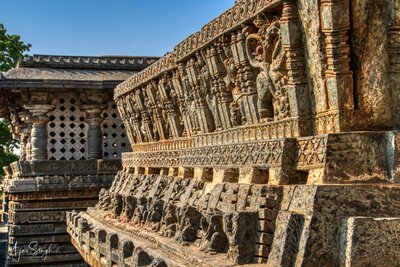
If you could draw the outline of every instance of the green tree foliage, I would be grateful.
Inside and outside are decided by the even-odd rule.
[[[24,52],[29,51],[31,46],[30,44],[26,44],[22,41],[20,36],[7,34],[7,30],[5,29],[4,25],[0,23],[0,71],[6,71],[16,66],[17,63],[20,58],[23,57]]]
[[[2,119],[0,121],[0,167],[7,166],[14,161],[18,160],[18,156],[14,154],[14,150],[18,148],[19,144],[18,140],[15,139],[14,140],[10,131],[9,124],[6,120]],[[3,174],[3,171],[1,167],[0,174]]]
[[[4,25],[0,23],[0,71],[7,71],[12,68],[16,66],[19,59],[23,57],[24,53],[30,50],[31,44],[26,44],[22,41],[20,36],[7,34],[7,30],[5,29]],[[18,141],[14,139],[11,133],[10,128],[8,121],[4,119],[0,119],[0,175],[4,174],[2,167],[8,165],[12,162],[18,160],[18,156],[14,154],[14,150],[18,148]]]

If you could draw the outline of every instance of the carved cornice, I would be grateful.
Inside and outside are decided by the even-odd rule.
[[[234,6],[206,25],[198,32],[194,33],[179,44],[174,48],[173,52],[169,53],[144,70],[139,73],[134,75],[127,80],[116,87],[114,97],[117,98],[133,89],[142,85],[150,80],[159,76],[165,72],[176,68],[178,63],[186,59],[200,49],[206,46],[216,39],[220,36],[239,27],[243,24],[253,19],[261,12],[269,8],[273,8],[281,4],[283,0],[249,0],[247,1],[238,1]]]
[[[103,56],[99,57],[77,56],[67,56],[45,55],[32,55],[34,56],[25,57],[19,61],[18,67],[30,67],[37,68],[41,67],[60,68],[89,69],[105,69],[109,70],[114,69],[123,70],[121,69],[130,70],[141,70],[145,67],[155,62],[159,57],[140,57],[118,56]]]
[[[178,62],[181,61],[199,49],[205,46],[218,37],[234,29],[239,27],[244,23],[250,20],[267,8],[271,8],[278,5],[283,1],[279,0],[248,0],[246,1],[239,1],[231,8],[226,11],[218,17],[204,26],[200,31],[193,34],[175,47],[174,51],[174,55]]]
[[[176,68],[176,64],[173,60],[173,54],[169,53],[155,62],[155,63],[145,69],[139,73],[134,75],[129,78],[124,82],[120,84],[116,87],[114,97],[116,98],[128,92],[132,89],[140,85],[145,83],[154,78],[161,75],[165,72]]]

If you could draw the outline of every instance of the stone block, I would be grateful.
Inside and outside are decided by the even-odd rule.
[[[341,231],[341,243],[340,247],[341,259],[341,266],[346,267],[379,266],[400,266],[400,218],[382,218],[360,217],[350,217],[342,220]]]

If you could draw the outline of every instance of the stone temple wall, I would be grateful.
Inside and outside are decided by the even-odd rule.
[[[66,229],[66,212],[73,210],[83,211],[97,203],[100,189],[109,188],[116,174],[121,168],[121,153],[131,151],[131,147],[122,121],[112,96],[112,89],[131,75],[154,62],[157,58],[111,57],[87,57],[45,56],[39,55],[22,59],[17,67],[3,74],[0,80],[1,115],[9,119],[15,137],[21,139],[20,160],[5,168],[6,176],[3,182],[3,192],[8,198],[8,225],[9,235],[7,257],[9,266],[88,266],[72,244]]]
[[[84,212],[67,212],[67,227],[74,245],[91,266],[234,266],[243,264],[265,266],[394,266],[400,265],[398,227],[400,210],[398,113],[400,76],[400,6],[396,0],[238,0],[234,6],[177,45],[172,52],[116,87],[114,96],[133,151],[122,155],[123,170],[118,173],[110,189],[101,191],[97,205]]]

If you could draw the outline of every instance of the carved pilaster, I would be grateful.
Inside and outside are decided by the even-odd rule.
[[[52,108],[53,110],[53,105],[45,104],[29,104],[24,106],[25,109],[29,110],[30,113],[32,113],[32,120],[31,143],[31,160],[47,160],[47,141],[48,137],[47,132],[47,125],[46,125],[49,120],[47,114]]]
[[[174,138],[180,137],[182,130],[179,119],[180,119],[178,108],[175,104],[178,101],[173,101],[173,97],[176,97],[176,92],[172,91],[170,86],[168,82],[169,77],[165,76],[167,77],[163,77],[159,80],[159,84],[154,86],[159,89],[161,93],[161,99],[162,105],[165,110],[167,114],[167,119],[171,136]]]
[[[164,140],[168,138],[168,135],[166,127],[168,126],[166,121],[164,121],[163,115],[162,104],[160,103],[159,94],[157,87],[155,87],[150,83],[148,83],[146,87],[144,89],[146,93],[146,101],[148,108],[150,111],[154,123],[153,128],[157,131],[157,135],[158,139]]]
[[[336,110],[340,115],[338,130],[342,131],[351,126],[346,124],[349,120],[343,119],[350,115],[348,114],[354,110],[353,81],[352,72],[350,68],[350,50],[349,41],[350,17],[349,0],[321,0],[321,21],[322,31],[325,36],[325,41],[327,61],[326,77],[326,81],[325,85],[328,96],[328,101],[327,105],[329,110]]]
[[[231,48],[234,61],[237,71],[237,77],[236,77],[241,93],[239,97],[243,99],[238,99],[243,119],[245,119],[247,124],[255,124],[259,122],[259,117],[257,109],[257,95],[254,70],[252,68],[249,62],[246,52],[246,39],[248,32],[247,33],[248,28],[246,26],[244,29],[237,32],[232,33],[231,44]]]
[[[201,87],[202,73],[202,69],[206,66],[201,66],[197,63],[194,58],[191,58],[188,63],[187,68],[188,77],[190,85],[193,90],[193,95],[196,111],[196,115],[198,122],[200,130],[203,133],[213,132],[215,129],[215,123],[212,115],[210,109],[209,109],[205,100],[206,99],[205,92],[206,88]]]
[[[148,139],[144,141],[150,142],[154,141],[153,134],[153,129],[150,115],[144,102],[142,90],[142,88],[139,88],[141,89],[135,91],[135,102],[137,106],[137,112],[140,112],[141,120],[140,131],[143,136],[144,139]]]
[[[128,125],[131,125],[131,129],[129,129],[131,138],[135,139],[135,143],[139,142],[143,142],[143,135],[140,129],[141,123],[141,114],[135,100],[135,96],[136,95],[132,94],[126,96],[123,101],[123,109],[125,110],[126,116],[126,120],[128,123]]]
[[[28,112],[21,112],[19,115],[20,118],[22,123],[19,128],[20,140],[21,140],[20,151],[21,149],[20,156],[20,160],[27,160],[27,161],[31,160],[31,135],[32,127],[31,114]]]
[[[305,123],[302,119],[310,116],[310,107],[311,107],[307,81],[305,71],[305,59],[303,54],[302,33],[300,26],[296,2],[293,0],[285,0],[283,4],[283,12],[280,20],[282,36],[282,45],[286,54],[287,85],[288,99],[289,97],[290,116],[292,117],[299,118],[299,124]],[[298,127],[299,131],[297,134],[300,136],[305,136],[311,134],[311,128]]]
[[[194,124],[190,110],[190,101],[188,100],[189,96],[187,92],[188,90],[184,88],[187,85],[183,85],[183,81],[181,73],[177,70],[176,69],[173,73],[172,78],[172,86],[174,89],[178,96],[178,102],[180,113],[181,113],[185,131],[183,134],[185,136],[192,136],[194,132],[193,128]],[[181,72],[183,72],[183,70],[182,66],[180,66]]]
[[[218,111],[220,115],[221,125],[223,129],[232,128],[232,122],[231,118],[230,105],[233,101],[231,91],[230,93],[224,80],[227,75],[227,72],[224,65],[221,61],[221,55],[223,52],[221,46],[225,44],[220,44],[219,49],[213,46],[208,49],[207,53],[207,57],[208,65],[210,69],[211,75],[217,98],[218,106]]]

